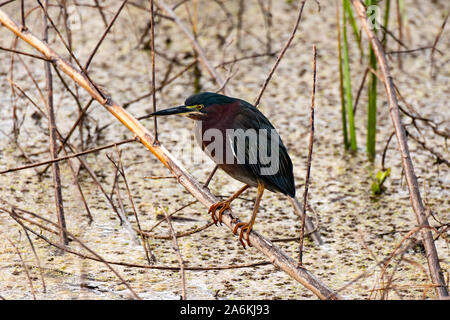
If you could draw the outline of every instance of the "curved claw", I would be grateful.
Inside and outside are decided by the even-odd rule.
[[[225,210],[229,209],[230,207],[230,203],[227,201],[220,201],[210,206],[208,213],[210,213],[214,223],[217,227],[217,223],[218,221],[221,225],[222,223],[222,216]],[[218,213],[218,217],[217,219],[215,214],[218,208],[220,208],[219,212]]]
[[[249,235],[252,229],[252,225],[249,223],[241,222],[236,224],[233,230],[234,235],[236,235],[239,228],[241,228],[239,236],[239,239],[245,250],[246,248],[246,246],[242,238],[243,238],[244,231],[247,230],[246,233],[245,239],[247,243],[247,244],[250,248],[252,246],[250,243],[249,239]]]

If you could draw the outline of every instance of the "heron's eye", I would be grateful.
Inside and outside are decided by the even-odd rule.
[[[200,104],[196,106],[198,110],[201,110],[204,106],[205,105]]]

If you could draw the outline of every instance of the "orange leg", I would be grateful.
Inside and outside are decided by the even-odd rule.
[[[209,209],[208,213],[210,213],[214,223],[217,225],[217,220],[221,225],[222,221],[222,216],[225,210],[229,209],[230,207],[231,202],[233,201],[249,187],[248,185],[244,185],[243,187],[236,192],[230,197],[224,201],[220,201],[212,205]],[[216,218],[215,213],[218,208],[220,208],[219,212],[218,213],[218,218]]]
[[[241,228],[240,232],[239,239],[245,249],[246,247],[244,241],[242,240],[245,229],[246,231],[246,235],[245,239],[247,242],[248,246],[252,246],[251,245],[249,241],[249,235],[251,231],[254,224],[259,207],[260,202],[264,191],[264,185],[258,182],[258,189],[254,207],[250,222],[246,223],[244,222],[240,222],[235,225],[233,232],[236,236],[238,228]]]

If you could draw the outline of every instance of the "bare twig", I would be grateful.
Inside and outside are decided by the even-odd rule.
[[[48,160],[36,163],[33,163],[29,165],[13,168],[1,171],[0,170],[0,174],[22,170],[26,169],[40,166],[53,163],[58,162],[72,158],[77,157],[91,153],[100,151],[105,149],[114,147],[114,146],[137,141],[135,140],[137,139],[133,138],[131,139],[127,139],[117,142],[102,146],[87,150],[73,154],[68,155],[61,157]]]
[[[436,47],[443,31],[447,22],[450,12],[449,14],[448,12],[438,32],[434,41],[430,55],[431,65],[431,75],[434,76],[433,74],[434,64],[434,53],[437,49]]]
[[[263,85],[255,101],[254,106],[258,107],[259,104],[262,96],[266,88],[274,73],[285,53],[289,47],[295,35],[299,25],[306,0],[300,2],[300,5],[296,22],[290,36],[285,44],[278,57],[270,72]]]
[[[171,78],[165,81],[165,82],[155,89],[155,93],[161,90],[166,86],[178,78],[184,73],[194,66],[196,63],[196,61],[194,61],[179,72]],[[141,100],[151,96],[153,95],[153,90],[151,90],[151,91],[134,99],[123,104],[123,108],[127,109],[130,105],[135,103]],[[150,117],[147,114],[147,116],[143,116],[138,118],[140,120]]]
[[[155,23],[154,18],[154,4],[153,0],[150,0],[150,19],[151,29],[150,27],[151,35],[151,59],[152,71],[151,82],[152,102],[153,112],[156,112],[156,90],[155,67],[155,46],[154,39],[155,35],[154,26]],[[154,131],[155,143],[158,143],[157,116],[153,118],[154,124]]]
[[[224,81],[222,79],[215,69],[211,64],[207,58],[205,53],[203,49],[196,40],[194,36],[191,34],[171,8],[166,4],[164,0],[156,0],[156,4],[162,9],[166,11],[169,16],[170,16],[180,29],[187,37],[191,43],[198,55],[198,58],[203,65],[204,65],[208,72],[218,85],[220,87],[222,86]]]
[[[43,274],[41,265],[40,260],[33,243],[26,228],[20,220],[16,220],[23,229],[27,238],[34,255],[36,260],[40,275],[43,288],[43,293],[46,293],[46,285]],[[11,211],[14,211],[14,208],[11,208]]]
[[[404,41],[403,40],[403,26],[401,10],[400,5],[400,0],[396,0],[396,10],[398,29],[398,37],[399,41],[398,50],[400,50],[400,42]],[[402,57],[403,56],[399,55],[397,56],[399,65],[399,69],[402,69]]]
[[[9,242],[14,248],[21,262],[30,286],[31,292],[34,300],[36,300],[35,292],[34,288],[27,265],[26,265],[20,252],[16,245],[15,246],[14,242],[9,239],[9,237],[7,237],[7,239]]]
[[[57,157],[56,150],[56,127],[55,116],[53,106],[53,84],[51,70],[51,64],[48,62],[44,62],[47,95],[46,100],[46,105],[48,116],[49,137],[50,149],[50,155],[52,160]],[[61,182],[59,164],[56,162],[52,162],[52,172],[54,188],[55,201],[60,233],[60,240],[63,246],[68,244],[68,240],[66,232],[66,227],[61,187]],[[48,41],[48,26],[46,14],[43,14],[43,41]],[[44,10],[46,11],[48,7],[48,0],[44,0]]]
[[[130,203],[134,214],[139,233],[141,236],[142,243],[146,256],[148,263],[150,264],[155,261],[155,258],[149,247],[148,243],[142,234],[141,224],[140,223],[137,212],[128,182],[126,176],[125,171],[121,157],[121,154],[118,149],[116,144],[115,148],[118,160],[117,164],[113,162],[123,179],[127,192]]]
[[[298,262],[299,266],[303,265],[303,251],[304,233],[306,217],[306,213],[308,194],[310,175],[311,166],[312,162],[312,156],[314,140],[314,111],[315,103],[316,81],[316,63],[317,55],[316,46],[314,43],[313,48],[313,70],[312,91],[310,113],[310,126],[309,149],[307,163],[307,168],[305,178],[305,188],[303,198],[303,213],[301,227],[300,232],[299,251],[299,255]]]
[[[102,262],[118,277],[122,284],[126,286],[136,299],[140,299],[140,298],[131,287],[113,267],[104,259],[98,254],[87,246],[80,240],[71,233],[66,230],[68,238],[69,238],[78,243],[83,248],[91,254],[97,259]],[[22,209],[14,208],[21,211],[19,212],[25,213],[41,220],[47,225],[45,226],[41,224],[39,226],[43,229],[55,233],[55,231],[48,227],[51,226],[58,228],[60,227],[55,223],[47,219],[32,212]],[[20,220],[24,220],[23,216],[19,215],[13,210],[10,211],[3,208],[1,210],[8,212],[13,219],[17,221]],[[26,226],[24,227],[38,237],[50,243],[51,242],[39,233]],[[64,251],[72,252],[67,247],[57,243],[52,243],[56,247]],[[10,206],[14,207],[9,203],[2,199],[0,201]]]
[[[209,184],[211,180],[218,169],[220,167],[216,164],[215,166],[207,178],[204,184],[205,189]]]
[[[116,13],[105,30],[100,39],[97,43],[94,49],[91,53],[84,67],[84,72],[88,72],[87,71],[92,60],[99,48],[104,39],[109,32],[120,13],[127,2],[129,0],[124,0]]]
[[[422,140],[407,130],[405,128],[405,130],[409,137],[410,137],[415,141],[421,145],[424,149],[428,151],[432,154],[437,158],[438,163],[443,163],[450,167],[450,161],[445,158],[441,153],[436,150],[431,146],[427,144],[425,140]]]
[[[363,75],[361,83],[356,96],[353,108],[353,114],[355,115],[357,108],[358,103],[364,86],[367,77],[368,71],[369,73],[369,68],[366,68],[366,69]]]
[[[181,298],[182,300],[186,300],[186,289],[185,278],[184,261],[182,257],[178,243],[176,234],[173,228],[171,221],[171,219],[164,208],[160,208],[164,213],[170,229],[170,232],[173,238],[174,250],[175,250],[178,257],[180,267],[181,285],[181,293],[182,291]]]
[[[44,57],[29,53],[17,50],[7,48],[3,47],[0,46],[0,50],[11,52],[18,54],[24,55],[27,56],[38,59],[50,62],[52,62],[53,61]]]
[[[12,211],[6,208],[0,207],[0,212],[3,211],[9,214],[17,222],[27,230],[50,245],[62,249],[67,252],[73,254],[82,258],[100,262],[111,265],[116,265],[128,267],[147,269],[164,270],[178,272],[180,271],[180,266],[171,266],[157,265],[139,264],[117,261],[110,261],[94,255],[89,255],[83,254],[68,247],[63,247],[59,244],[51,241],[40,233],[33,230],[29,227],[23,224],[23,220],[53,234],[57,234],[57,231],[51,229],[42,224],[25,217],[16,213],[12,214]],[[206,267],[200,266],[184,266],[185,270],[196,271],[223,270],[246,268],[253,268],[259,266],[269,265],[270,261],[260,261],[258,262],[248,263],[217,266],[210,266]],[[29,212],[19,208],[14,209],[25,213],[29,213],[36,217],[41,218],[37,214]]]
[[[106,21],[105,13],[104,15],[103,9],[100,5],[98,0],[94,0],[95,4],[95,6],[98,10],[105,26],[106,29],[108,25],[107,19]]]
[[[385,163],[385,159],[390,142],[395,134],[395,131],[391,133],[387,141],[384,149],[382,155],[382,162],[381,160],[382,167],[382,171],[386,171]]]

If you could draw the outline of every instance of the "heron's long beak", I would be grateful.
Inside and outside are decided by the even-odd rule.
[[[186,114],[196,112],[196,110],[191,108],[189,108],[183,105],[184,106],[179,106],[166,109],[160,110],[149,115],[152,117],[155,116],[164,116],[178,114]]]

